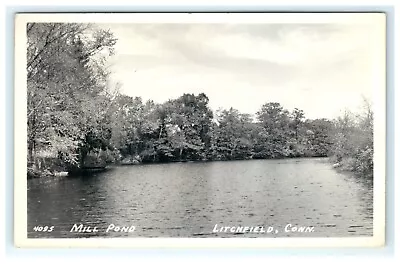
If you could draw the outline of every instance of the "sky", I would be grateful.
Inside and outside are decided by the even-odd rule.
[[[277,102],[290,111],[296,107],[303,110],[307,118],[334,118],[340,115],[344,110],[359,111],[364,97],[370,100],[373,96],[374,82],[374,70],[377,66],[374,60],[374,55],[377,51],[374,42],[376,28],[368,24],[341,24],[337,23],[297,24],[284,23],[244,24],[221,23],[215,24],[173,24],[169,23],[139,24],[100,24],[102,28],[110,29],[117,39],[114,56],[109,60],[111,73],[110,85],[114,86],[119,83],[121,93],[134,97],[139,96],[146,100],[151,99],[159,103],[178,97],[185,93],[205,93],[209,98],[209,105],[214,110],[233,107],[243,113],[254,114],[267,102]]]

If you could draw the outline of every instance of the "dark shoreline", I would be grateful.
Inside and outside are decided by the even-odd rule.
[[[87,167],[80,169],[79,168],[68,170],[68,175],[65,175],[65,177],[85,174],[90,174],[99,172],[103,172],[113,167],[120,166],[145,166],[161,164],[187,163],[198,163],[221,162],[245,161],[258,160],[278,160],[301,159],[313,159],[319,158],[330,159],[326,156],[311,156],[309,157],[287,157],[265,158],[243,159],[221,160],[184,160],[180,161],[178,160],[174,161],[144,162],[133,162],[130,164],[118,162],[110,163],[104,166],[99,166]],[[62,176],[57,176],[47,170],[38,170],[34,173],[41,176],[31,176],[30,177],[28,173],[28,179],[36,178],[55,177],[64,177]]]

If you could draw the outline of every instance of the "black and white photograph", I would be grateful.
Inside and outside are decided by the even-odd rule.
[[[123,238],[127,241],[144,238],[185,239],[219,244],[231,241],[285,245],[281,241],[323,244],[382,246],[385,241],[385,44],[385,13],[170,13],[78,14],[20,14],[16,15],[15,52],[15,114],[15,159],[15,233],[21,245],[37,246],[43,243],[70,245],[100,241],[104,245],[116,238]]]

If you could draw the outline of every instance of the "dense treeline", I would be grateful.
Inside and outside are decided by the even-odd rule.
[[[140,98],[134,99],[124,95],[119,95],[115,101],[115,109],[113,121],[111,125],[112,133],[111,145],[115,146],[123,156],[134,156],[144,162],[160,162],[194,160],[225,160],[300,157],[327,156],[331,143],[328,133],[333,128],[333,123],[325,119],[311,120],[305,120],[303,111],[296,109],[291,112],[287,111],[278,103],[266,103],[257,114],[255,121],[250,115],[240,113],[237,109],[221,110],[214,115],[208,104],[209,100],[205,94],[185,94],[180,97],[161,104],[154,104],[151,100],[144,104]]]
[[[111,91],[107,85],[108,73],[106,69],[106,59],[112,55],[116,40],[110,32],[84,24],[67,24],[47,23],[43,24],[27,24],[28,42],[27,71],[28,85],[28,163],[31,173],[64,169],[71,170],[88,166],[100,166],[113,162],[136,163],[169,162],[174,161],[260,159],[295,157],[330,157],[345,169],[368,175],[373,171],[373,154],[372,113],[369,106],[366,116],[353,117],[349,114],[335,120],[319,119],[311,120],[306,118],[303,111],[296,108],[290,111],[275,102],[265,103],[254,116],[240,112],[233,108],[220,110],[215,113],[209,108],[209,98],[204,94],[184,94],[177,98],[158,104],[150,100],[144,103],[140,97],[134,98]]]
[[[249,114],[242,114],[237,109],[221,110],[214,116],[208,105],[209,100],[205,94],[185,94],[178,98],[161,104],[154,104],[151,100],[144,104],[139,97],[134,99],[124,95],[119,95],[115,101],[115,109],[112,127],[112,145],[116,147],[123,156],[134,156],[144,162],[160,162],[194,160],[225,160],[274,158],[327,156],[329,148],[332,144],[327,132],[332,130],[333,123],[325,119],[313,120],[304,120],[304,112],[296,108],[292,113],[286,110],[278,103],[266,103],[258,113],[255,121]]]

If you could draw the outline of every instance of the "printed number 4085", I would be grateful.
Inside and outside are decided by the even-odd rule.
[[[32,228],[34,229],[33,230],[36,232],[52,232],[54,230],[54,226],[36,226]]]

